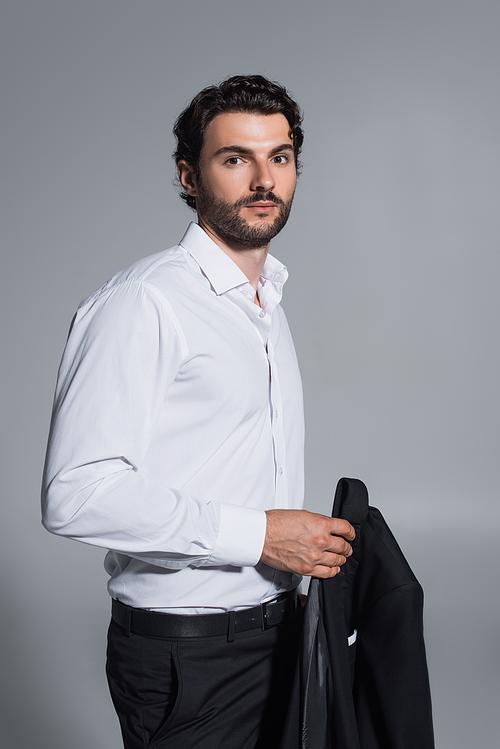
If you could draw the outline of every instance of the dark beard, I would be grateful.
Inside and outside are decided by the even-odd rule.
[[[197,186],[197,209],[203,220],[228,246],[237,249],[259,248],[267,246],[270,242],[283,228],[288,220],[294,196],[287,203],[276,196],[271,192],[257,192],[234,203],[229,203],[217,197],[206,188],[202,180],[198,177]],[[279,212],[272,224],[264,224],[260,226],[251,226],[241,217],[239,212],[242,207],[259,201],[271,201],[279,206]]]

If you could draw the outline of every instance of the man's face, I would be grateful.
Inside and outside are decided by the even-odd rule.
[[[233,249],[253,248],[267,246],[270,241],[285,225],[291,208],[296,181],[293,142],[289,134],[289,124],[282,114],[225,113],[216,116],[208,126],[201,154],[198,177],[193,176],[193,188],[200,225]]]

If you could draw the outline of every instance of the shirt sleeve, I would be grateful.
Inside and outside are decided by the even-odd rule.
[[[74,318],[59,370],[42,487],[42,520],[45,527],[54,533],[123,553],[162,567],[180,569],[186,566],[255,565],[260,557],[264,541],[266,520],[264,511],[216,502],[206,503],[184,491],[158,484],[140,469],[156,430],[166,390],[176,377],[187,350],[179,325],[168,304],[154,288],[143,282],[131,281],[98,293],[82,304]],[[236,528],[245,528],[245,533],[235,533]]]

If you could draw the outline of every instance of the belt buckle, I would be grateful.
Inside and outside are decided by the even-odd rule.
[[[293,613],[296,608],[297,599],[292,599],[291,593],[284,593],[279,595],[276,599],[261,604],[261,626],[262,630],[266,630],[279,623]],[[273,613],[275,613],[274,622],[270,621]],[[280,611],[282,615],[280,618]]]
[[[264,631],[279,623],[279,610],[286,611],[288,602],[287,598],[287,594],[282,594],[275,599],[261,604],[261,626]],[[270,622],[273,611],[278,611],[278,621]]]
[[[268,602],[265,602],[261,604],[261,629],[264,631],[268,629],[269,629],[268,619],[269,615],[267,611],[268,603]]]

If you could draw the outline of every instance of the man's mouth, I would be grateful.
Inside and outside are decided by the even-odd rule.
[[[277,203],[270,201],[257,201],[259,202],[254,202],[246,206],[246,207],[251,208],[264,209],[264,210],[273,208],[277,207]]]

